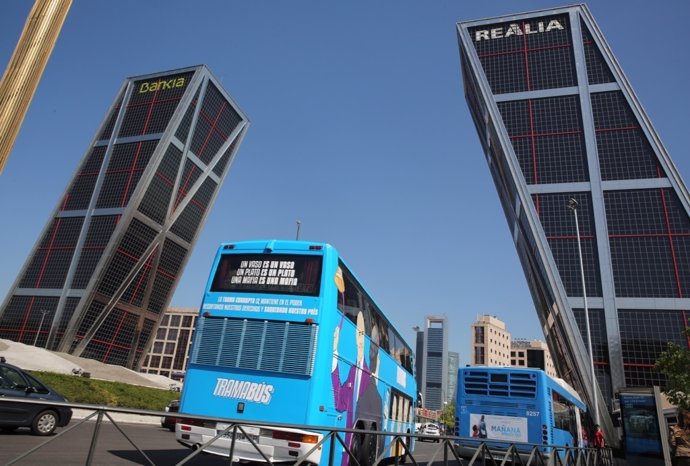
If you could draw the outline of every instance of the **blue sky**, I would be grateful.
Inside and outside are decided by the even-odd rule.
[[[205,63],[253,122],[187,265],[171,305],[198,306],[215,250],[220,242],[259,238],[295,238],[297,218],[301,221],[301,239],[333,243],[403,335],[412,343],[412,326],[421,325],[426,314],[447,315],[450,327],[450,348],[468,360],[470,326],[478,314],[492,314],[504,320],[514,337],[543,339],[534,308],[463,94],[455,22],[564,5],[554,1],[380,0],[317,1],[297,0],[156,1],[122,0],[115,2],[74,1],[0,181],[0,299],[4,298],[84,154],[124,78]],[[690,175],[687,141],[690,106],[690,54],[687,47],[690,1],[609,0],[592,2],[588,5],[684,179]],[[9,0],[0,5],[0,65],[5,69],[33,2]]]

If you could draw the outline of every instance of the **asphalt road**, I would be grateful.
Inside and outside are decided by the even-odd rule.
[[[53,441],[16,463],[18,465],[39,465],[44,466],[85,465],[94,431],[95,423],[87,422],[59,437],[53,436]],[[176,443],[173,433],[156,425],[144,424],[118,424],[122,429],[152,461],[155,465],[174,465],[192,452],[188,449]],[[118,465],[149,464],[146,460],[113,425],[105,423],[101,425],[92,463],[96,465]],[[11,433],[0,433],[0,464],[5,464],[46,440],[48,438],[32,436],[28,429],[19,429]],[[228,465],[222,458],[210,455],[200,455],[186,464],[193,465]],[[65,429],[58,429],[58,433]]]
[[[95,426],[94,422],[87,422],[60,436],[53,436],[53,441],[15,464],[20,465],[60,466],[65,465],[84,465],[88,456],[89,449]],[[190,450],[176,443],[173,433],[156,425],[144,424],[126,424],[118,424],[155,465],[174,465],[190,454]],[[97,465],[118,465],[149,464],[145,459],[112,424],[101,424],[92,464]],[[10,433],[0,432],[0,464],[4,465],[46,440],[48,438],[32,436],[28,429],[20,429]],[[417,442],[414,455],[418,463],[429,461],[439,444]],[[227,465],[227,459],[211,455],[199,455],[186,464],[193,466],[204,466]],[[434,462],[440,464],[443,458],[441,451]],[[58,429],[59,433],[66,429]]]

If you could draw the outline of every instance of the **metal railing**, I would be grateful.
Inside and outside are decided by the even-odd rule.
[[[92,465],[103,421],[109,421],[149,465],[156,465],[143,450],[125,431],[127,425],[126,421],[116,421],[111,414],[127,414],[159,418],[172,415],[179,418],[201,421],[220,422],[228,426],[202,445],[197,445],[177,465],[183,465],[202,453],[220,437],[231,438],[228,460],[229,465],[232,461],[236,439],[239,433],[243,441],[248,442],[269,465],[274,465],[251,436],[246,434],[245,427],[286,428],[319,431],[324,435],[309,451],[294,459],[294,466],[309,464],[307,460],[311,454],[321,449],[327,449],[326,459],[321,461],[322,465],[333,466],[340,464],[340,459],[336,459],[336,444],[340,444],[350,459],[350,464],[354,466],[377,466],[384,463],[391,463],[398,466],[409,459],[416,466],[422,464],[431,465],[438,462],[444,466],[503,466],[509,464],[519,466],[611,466],[615,465],[611,449],[588,449],[565,446],[519,443],[510,444],[448,436],[436,436],[327,427],[276,423],[256,423],[225,418],[215,418],[157,411],[112,407],[96,405],[39,401],[5,397],[0,399],[0,403],[14,402],[52,406],[63,406],[92,412],[83,418],[74,421],[54,435],[8,462],[7,466],[15,464],[64,435],[89,421],[95,421],[85,465]],[[386,437],[391,440],[370,465],[363,464],[344,439],[347,434],[354,436],[374,435],[378,438]],[[427,462],[418,462],[411,444],[421,439],[439,441]]]

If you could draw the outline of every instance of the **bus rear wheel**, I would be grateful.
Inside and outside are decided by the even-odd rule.
[[[350,443],[350,459],[349,463],[353,465],[352,459],[354,458],[361,466],[361,457],[362,457],[361,453],[363,446],[362,444],[363,442],[362,434],[354,434]]]
[[[365,466],[369,466],[373,465],[376,461],[377,449],[377,436],[372,433],[364,435],[364,442],[363,444],[360,459],[361,457],[360,465]]]

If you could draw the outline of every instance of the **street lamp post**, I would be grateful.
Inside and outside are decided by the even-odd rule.
[[[299,238],[301,222],[300,220],[296,220],[296,240],[299,240]]]
[[[41,318],[38,330],[37,331],[33,344],[33,346],[36,346],[37,345],[37,341],[44,321],[45,316],[47,312],[46,310],[41,310]]]
[[[581,245],[578,216],[577,211],[579,204],[575,198],[569,198],[568,207],[574,212],[578,250],[581,276],[584,305],[584,310],[586,327],[586,331],[588,347],[590,363],[591,375],[594,391],[594,405],[595,423],[599,424],[598,402],[596,394],[596,382],[592,346],[590,326],[585,278]]]

